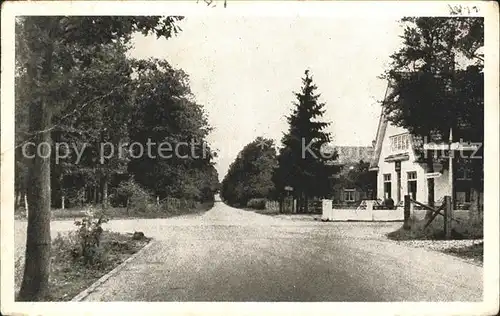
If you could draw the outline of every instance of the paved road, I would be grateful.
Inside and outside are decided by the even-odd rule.
[[[147,235],[155,237],[153,244],[121,271],[106,282],[96,291],[87,297],[87,301],[368,301],[481,301],[483,268],[469,264],[448,255],[398,245],[375,234],[363,234],[372,227],[384,227],[384,224],[325,223],[312,221],[295,221],[270,217],[231,208],[218,202],[213,209],[202,215],[180,217],[164,220],[118,221],[111,229],[129,231],[140,228]]]

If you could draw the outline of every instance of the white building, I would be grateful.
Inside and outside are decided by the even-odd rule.
[[[418,161],[417,147],[422,148],[422,142],[410,135],[406,129],[392,125],[385,117],[383,111],[379,120],[375,143],[374,157],[369,170],[377,172],[377,198],[383,200],[389,197],[393,199],[396,205],[404,200],[404,195],[409,195],[415,200],[427,204],[428,198],[427,180],[426,176],[427,170],[427,164]],[[457,205],[470,203],[471,198],[471,179],[466,168],[461,166],[455,169],[454,180],[454,194],[451,194],[448,177],[448,169],[441,164],[434,164],[434,172],[441,172],[440,176],[434,179],[435,204],[440,205],[445,195],[452,195]]]

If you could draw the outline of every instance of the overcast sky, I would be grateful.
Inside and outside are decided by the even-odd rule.
[[[305,69],[309,69],[321,95],[321,100],[327,104],[324,120],[333,122],[328,131],[332,133],[334,145],[352,145],[369,146],[374,139],[381,108],[377,101],[383,98],[387,83],[377,78],[389,64],[389,56],[400,46],[402,29],[394,18],[362,18],[264,17],[235,17],[193,16],[181,21],[182,32],[175,38],[169,40],[138,36],[134,41],[133,56],[142,58],[151,57],[164,58],[176,68],[181,68],[190,76],[191,88],[198,103],[204,105],[211,125],[215,128],[209,138],[210,143],[220,151],[216,166],[221,180],[240,149],[258,136],[275,139],[278,144],[287,127],[285,116],[290,113],[294,98],[293,91],[299,90]]]

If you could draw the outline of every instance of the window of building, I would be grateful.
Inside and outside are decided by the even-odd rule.
[[[456,178],[458,180],[472,180],[470,168],[469,170],[467,166],[466,166],[462,165],[458,167]]]
[[[461,191],[455,192],[455,199],[457,203],[470,203],[471,201],[471,193],[469,189],[468,191],[462,192]]]
[[[344,201],[349,202],[354,202],[355,200],[355,189],[344,189]]]
[[[391,174],[385,174],[383,175],[384,179],[384,198],[391,198],[391,193],[392,189],[391,182]]]
[[[408,172],[407,174],[408,176],[408,180],[412,180],[416,181],[417,179],[417,172],[413,171],[412,172]]]
[[[412,171],[407,173],[408,190],[408,194],[410,195],[413,200],[416,200],[417,188],[417,173],[414,171]]]
[[[410,134],[406,133],[405,134],[395,135],[390,137],[391,149],[393,151],[401,151],[408,150],[409,146],[409,135]]]

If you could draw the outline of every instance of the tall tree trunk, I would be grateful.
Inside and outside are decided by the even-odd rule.
[[[35,100],[29,105],[29,132],[35,135],[33,139],[36,148],[40,148],[40,154],[33,150],[34,157],[28,172],[29,185],[27,189],[27,196],[29,207],[25,261],[23,278],[18,298],[19,301],[40,301],[46,299],[48,294],[50,263],[51,238],[50,231],[50,208],[51,204],[50,179],[50,155],[51,137],[49,129],[51,125],[52,113],[47,96],[43,95],[39,99]],[[35,87],[39,84],[38,79],[43,83],[50,83],[52,68],[52,56],[53,48],[52,44],[48,44],[41,49],[42,62],[40,75],[38,77],[37,58],[33,59],[27,70],[29,77],[34,79],[31,86]]]
[[[47,145],[41,145],[40,155],[36,153],[31,166],[28,176],[31,184],[28,188],[27,200],[29,205],[25,262],[23,278],[18,300],[23,301],[40,301],[46,299],[48,292],[50,264],[50,245],[51,241],[50,230],[50,207],[51,203],[50,180],[50,150]],[[50,126],[51,116],[49,105],[44,101],[30,105],[30,132],[35,133],[39,131],[45,130]],[[34,142],[37,146],[44,143],[50,144],[50,132],[42,132],[37,135]]]
[[[103,208],[106,209],[108,208],[108,177],[106,174],[103,179],[103,185],[102,183],[103,188],[102,201]]]
[[[469,210],[469,214],[472,219],[476,221],[482,220],[482,215],[480,194],[483,190],[483,186],[482,179],[483,168],[482,161],[478,162],[473,160],[472,180],[471,199],[471,205]]]
[[[479,206],[478,208],[479,202],[479,190],[478,192],[477,188],[472,188],[471,191],[471,204],[469,210],[469,218],[473,221],[477,221],[479,218]]]
[[[284,195],[280,194],[279,199],[279,213],[283,213],[283,196]]]
[[[93,188],[93,202],[94,204],[98,204],[98,188],[97,183]]]
[[[434,182],[434,178],[428,178],[427,181],[428,200],[427,202],[428,206],[433,207],[434,207],[435,197]],[[433,157],[431,153],[427,152],[426,162],[427,164],[427,173],[431,173],[434,172],[434,162]],[[426,213],[425,218],[428,219],[432,217],[433,213],[433,212],[428,210]],[[430,135],[428,139],[430,140]]]
[[[305,213],[309,213],[309,198],[307,193],[305,193],[304,196],[304,211]]]
[[[17,210],[19,208],[20,204],[20,191],[19,186],[16,185],[15,188],[15,209]]]
[[[19,209],[23,204],[23,199],[24,195],[22,190],[21,189],[18,193],[18,194],[16,198],[17,200],[16,204]]]
[[[24,206],[26,215],[26,219],[28,216],[28,211],[29,213],[28,204],[27,193],[25,193],[23,194],[24,200]]]
[[[65,208],[65,195],[64,188],[63,177],[62,171],[59,178],[60,187],[61,199],[61,209],[64,210]]]

